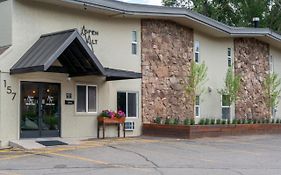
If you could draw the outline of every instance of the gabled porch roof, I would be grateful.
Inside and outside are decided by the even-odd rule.
[[[81,36],[76,29],[69,30],[43,35],[39,39],[19,60],[10,70],[10,74],[14,74],[36,72],[51,72],[68,73],[71,77],[75,76],[96,75],[105,76],[108,81],[113,80],[128,79],[141,78],[141,74],[136,72],[113,69],[108,68],[104,68],[95,55]],[[54,64],[57,61],[61,64],[54,66]]]

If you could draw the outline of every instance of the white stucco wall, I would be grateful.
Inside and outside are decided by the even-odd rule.
[[[0,47],[3,46],[11,45],[12,35],[11,28],[12,30],[12,0],[7,0],[5,1],[0,1]]]
[[[234,43],[232,38],[217,38],[213,37],[200,33],[195,30],[194,35],[194,42],[199,40],[200,44],[200,62],[206,61],[205,62],[208,68],[208,72],[207,73],[208,77],[208,81],[206,82],[204,86],[206,90],[201,96],[200,113],[201,113],[200,118],[221,118],[222,114],[221,101],[221,95],[217,91],[222,88],[224,88],[224,82],[226,74],[228,68],[227,61],[227,49],[231,47],[232,53],[232,61],[233,59],[233,48]],[[234,105],[231,109],[231,113],[232,119],[234,116]],[[211,92],[207,91],[211,88]]]
[[[275,47],[271,46],[270,47],[270,55],[272,56],[273,60],[273,71],[278,74],[279,77],[281,77],[281,51],[280,47],[279,49]],[[281,118],[281,103],[279,103],[277,109],[276,117],[279,118]],[[281,99],[279,96],[280,100],[281,100]]]
[[[93,47],[96,55],[102,64],[106,67],[111,67],[135,71],[141,71],[140,64],[141,63],[140,56],[140,44],[138,44],[138,54],[136,55],[131,54],[132,31],[137,31],[139,41],[140,39],[140,19],[135,19],[119,18],[88,13],[81,8],[81,10],[60,7],[55,5],[51,5],[32,1],[24,1],[14,0],[13,7],[13,27],[12,31],[13,35],[13,49],[16,50],[5,58],[0,60],[0,70],[4,71],[8,71],[13,64],[29,49],[31,45],[35,43],[39,39],[40,35],[69,29],[76,28],[81,31],[83,25],[85,25],[87,29],[93,29],[99,32],[99,35],[95,38],[98,40],[98,44]]]
[[[138,55],[132,55],[131,51],[132,31],[137,31],[138,35],[138,39],[140,42],[140,19],[134,19],[118,18],[88,13],[82,10],[71,9],[50,5],[39,2],[13,0],[13,29],[12,27],[13,40],[11,48],[0,57],[1,82],[1,91],[6,93],[6,89],[2,84],[5,79],[11,87],[13,91],[17,93],[15,100],[11,100],[11,95],[2,92],[0,98],[0,103],[3,104],[0,114],[1,127],[0,138],[2,145],[6,145],[9,140],[19,139],[20,133],[20,81],[50,82],[61,84],[61,137],[96,137],[97,133],[97,114],[86,115],[80,115],[75,112],[75,105],[64,105],[65,94],[71,92],[76,99],[76,84],[79,83],[94,85],[98,85],[98,113],[105,109],[116,110],[117,102],[117,91],[121,91],[125,90],[139,93],[138,105],[139,103],[138,118],[130,119],[126,119],[129,121],[135,121],[135,130],[126,132],[128,136],[136,136],[141,134],[141,100],[141,79],[131,80],[126,80],[110,82],[106,82],[104,78],[95,76],[79,77],[73,78],[69,81],[66,74],[50,73],[33,73],[14,75],[9,75],[9,70],[32,45],[39,39],[40,35],[74,28],[81,29],[84,24],[87,29],[92,29],[98,31],[99,35],[94,39],[98,39],[98,44],[94,46],[94,50],[97,57],[104,67],[141,72],[140,43],[138,43]],[[117,136],[116,127],[107,130],[106,136]]]

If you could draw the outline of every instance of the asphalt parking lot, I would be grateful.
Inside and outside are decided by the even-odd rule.
[[[0,151],[0,174],[7,175],[58,174],[75,174],[79,175],[86,174],[97,175],[102,174],[107,175],[126,174],[135,175],[149,174],[162,175],[170,174],[177,175],[206,175],[281,175],[281,135],[268,135],[266,136],[254,136],[232,137],[209,138],[190,140],[144,137],[139,138],[113,139],[85,141],[80,145],[74,146],[69,145],[67,146],[54,147],[37,150],[26,151],[17,149]]]

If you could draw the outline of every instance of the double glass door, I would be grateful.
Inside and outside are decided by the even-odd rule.
[[[60,137],[60,84],[49,83],[27,82],[21,82],[21,112],[20,129],[21,133],[20,134],[21,138],[26,138],[47,137]]]

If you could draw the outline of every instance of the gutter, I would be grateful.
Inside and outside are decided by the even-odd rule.
[[[187,9],[171,7],[156,6],[150,5],[134,4],[128,3],[112,0],[111,1],[107,0],[62,0],[64,2],[81,5],[84,6],[86,3],[86,7],[87,6],[93,7],[120,13],[118,15],[140,15],[147,16],[152,15],[150,16],[169,17],[175,17],[191,19],[195,22],[200,23],[207,26],[227,34],[231,36],[242,36],[246,35],[247,36],[258,37],[262,36],[271,38],[281,43],[281,35],[269,29],[257,28],[242,28],[232,27],[222,23],[200,14],[195,12],[193,12]],[[256,30],[265,30],[260,32]],[[137,9],[138,10],[134,10],[134,8]]]

